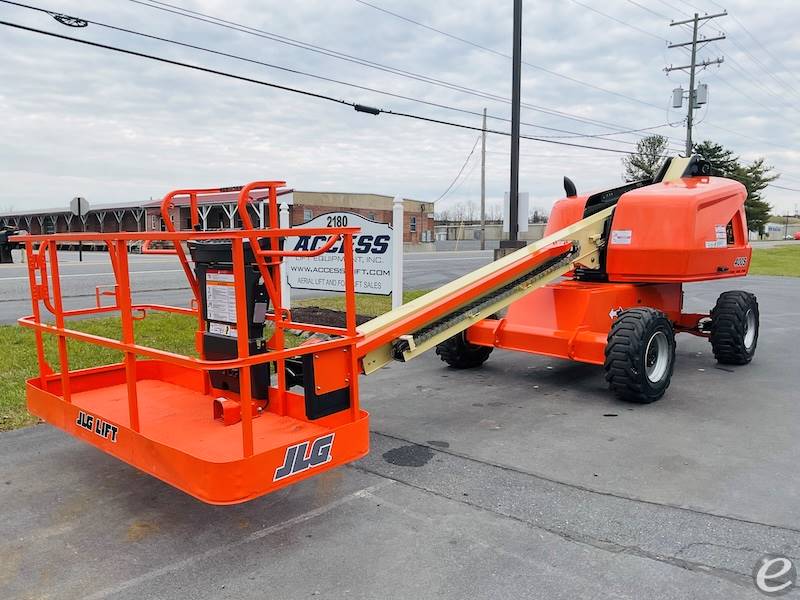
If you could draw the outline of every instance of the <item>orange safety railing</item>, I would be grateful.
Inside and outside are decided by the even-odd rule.
[[[33,313],[18,320],[21,325],[34,330],[41,385],[47,390],[48,382],[60,379],[62,399],[69,404],[71,399],[68,338],[123,352],[128,397],[128,410],[131,429],[138,432],[140,420],[136,382],[137,362],[142,358],[157,359],[171,364],[204,372],[206,394],[210,391],[209,370],[239,369],[243,451],[245,458],[253,454],[253,404],[250,367],[261,363],[276,363],[277,385],[269,387],[277,393],[277,404],[269,409],[280,415],[287,415],[286,359],[340,347],[353,348],[358,337],[355,315],[354,237],[359,228],[254,228],[247,211],[250,192],[259,189],[268,189],[270,226],[278,223],[277,190],[283,182],[265,181],[245,185],[239,194],[238,209],[244,227],[240,230],[210,231],[177,231],[169,218],[165,218],[167,232],[72,233],[17,236],[14,240],[25,244]],[[199,305],[201,300],[198,282],[182,244],[189,240],[227,239],[231,241],[234,278],[237,331],[248,332],[244,243],[248,241],[273,309],[266,317],[275,327],[264,354],[250,354],[247,335],[237,336],[238,358],[208,361],[203,354],[201,340],[206,327]],[[284,257],[318,256],[331,249],[338,240],[343,244],[346,324],[343,328],[296,322],[292,320],[291,312],[282,306],[280,274]],[[141,239],[145,246],[157,241],[171,242],[193,292],[191,308],[133,302],[128,259],[128,242]],[[115,280],[112,291],[104,292],[98,287],[95,294],[96,306],[66,310],[63,305],[57,244],[65,241],[102,242],[106,244]],[[148,311],[170,312],[197,317],[198,358],[137,344],[133,322],[145,317]],[[121,340],[86,333],[67,327],[66,320],[71,317],[119,313],[122,329]],[[324,236],[329,239],[322,247],[308,251],[281,250],[281,239],[298,235]],[[285,329],[296,329],[335,336],[328,340],[308,343],[292,348],[285,348]],[[359,415],[357,384],[359,369],[355,352],[351,351],[347,382],[350,387],[351,413],[353,420]],[[164,198],[162,209],[167,215],[174,197],[188,194],[195,225],[198,194],[217,193],[218,189],[173,191]],[[45,357],[44,334],[56,336],[57,340],[59,371],[55,373]],[[100,300],[103,295],[114,297],[114,304],[102,306]],[[54,323],[44,322],[42,307],[53,316]],[[261,248],[261,239],[268,240],[268,248]]]

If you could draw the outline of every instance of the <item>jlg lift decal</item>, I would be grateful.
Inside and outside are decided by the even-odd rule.
[[[76,420],[76,424],[81,427],[96,434],[97,435],[114,443],[117,441],[118,427],[100,418],[80,410]]]
[[[335,434],[330,434],[316,439],[311,444],[307,441],[287,448],[283,465],[276,470],[274,476],[273,481],[277,481],[326,463],[332,460],[331,450]]]

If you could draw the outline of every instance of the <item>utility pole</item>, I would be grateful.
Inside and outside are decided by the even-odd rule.
[[[482,135],[481,168],[481,192],[480,215],[480,228],[481,232],[480,245],[480,250],[485,250],[485,169],[486,147],[486,125],[487,109],[483,108]]]
[[[669,49],[691,46],[691,60],[689,65],[665,67],[664,71],[668,73],[677,70],[688,71],[689,75],[688,105],[686,125],[686,157],[690,156],[693,148],[692,131],[694,123],[694,109],[698,108],[707,102],[707,94],[704,90],[702,97],[698,96],[698,88],[695,84],[697,69],[703,70],[712,65],[718,65],[724,63],[724,57],[720,57],[714,60],[704,60],[698,64],[697,59],[697,53],[705,44],[726,39],[724,34],[709,38],[705,37],[698,38],[698,34],[701,23],[719,17],[727,16],[727,12],[701,16],[697,13],[690,19],[679,21],[672,21],[669,26],[692,25],[692,41],[672,44],[667,45]],[[678,87],[673,93],[673,108],[681,108],[684,91]]]
[[[519,151],[520,129],[522,37],[522,0],[514,0],[513,7],[513,41],[512,64],[512,120],[511,131],[509,209],[509,240],[501,240],[499,249],[495,253],[495,259],[519,248],[524,247],[525,243],[518,240],[519,224]]]

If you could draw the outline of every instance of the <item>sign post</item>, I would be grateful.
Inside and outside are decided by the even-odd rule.
[[[282,265],[281,282],[281,303],[286,308],[291,308],[291,289],[288,282],[287,264]],[[289,203],[282,202],[279,206],[279,227],[282,229],[286,229],[290,228],[290,222]]]
[[[392,308],[395,309],[403,304],[403,248],[404,226],[404,208],[402,196],[395,196],[393,203],[393,215],[392,219],[393,231],[392,246],[393,244],[392,267]]]
[[[82,233],[85,232],[85,225],[83,222],[82,216],[86,214],[89,208],[88,201],[82,197],[74,197],[70,204],[70,211],[77,216],[81,223]],[[78,246],[79,254],[79,262],[82,262],[82,240],[79,240]]]

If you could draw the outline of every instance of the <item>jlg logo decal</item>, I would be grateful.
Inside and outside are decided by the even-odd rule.
[[[332,460],[331,450],[334,439],[334,434],[330,434],[325,436],[318,438],[311,443],[307,441],[287,448],[283,465],[276,470],[274,476],[273,481],[277,481],[329,462]]]
[[[117,441],[118,427],[100,418],[80,410],[76,420],[76,424],[81,427],[96,434],[102,438],[109,440],[115,444]]]

